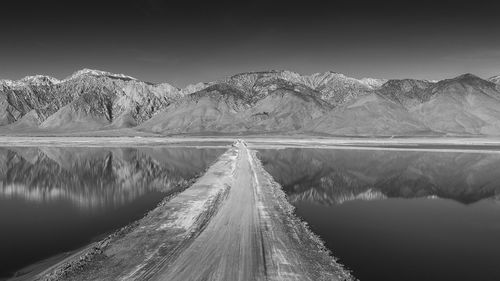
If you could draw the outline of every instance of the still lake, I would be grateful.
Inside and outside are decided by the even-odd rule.
[[[290,201],[296,208],[296,214],[309,224],[310,228],[323,239],[326,245],[339,260],[360,280],[427,280],[476,280],[500,280],[500,153],[476,153],[378,150],[310,149],[291,149],[259,150],[258,154],[266,169],[283,187]]]
[[[99,148],[43,147],[10,147],[0,149],[0,280],[12,276],[15,272],[32,264],[82,247],[142,217],[165,197],[190,185],[190,180],[203,173],[227,148],[222,147],[218,148],[174,147]]]
[[[313,231],[318,234],[336,257],[361,280],[500,280],[500,153],[488,153],[287,148],[283,149],[258,149],[258,155],[266,169],[283,187],[298,216],[308,223]],[[0,148],[0,279],[9,277],[15,272],[32,264],[85,246],[142,217],[165,197],[185,188],[226,150],[226,148],[170,147],[155,146],[127,148],[97,147],[18,147]]]

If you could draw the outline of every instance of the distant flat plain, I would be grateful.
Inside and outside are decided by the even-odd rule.
[[[136,136],[89,136],[56,135],[52,136],[0,136],[0,146],[151,146],[160,145],[212,147],[228,145],[239,139],[244,139],[251,147],[260,148],[301,147],[315,148],[366,149],[417,150],[435,151],[446,150],[485,152],[500,152],[500,137],[381,137],[323,137],[299,135],[291,136],[270,135],[266,136],[256,135],[234,136],[199,136],[187,135],[165,136],[154,135]]]

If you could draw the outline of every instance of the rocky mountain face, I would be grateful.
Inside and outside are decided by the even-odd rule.
[[[160,133],[233,133],[286,132],[300,130],[309,121],[321,116],[331,109],[331,105],[318,97],[319,93],[304,85],[291,82],[283,79],[275,72],[272,73],[256,73],[234,76],[224,81],[215,83],[204,89],[184,97],[158,114],[150,120],[139,126],[138,129]]]
[[[341,106],[335,108],[324,115],[310,122],[304,129],[314,133],[321,133],[340,136],[345,135],[353,136],[360,135],[402,135],[427,134],[431,133],[423,123],[410,113],[401,105],[376,93],[372,93],[361,97]]]
[[[0,80],[0,133],[7,134],[14,132],[47,132],[90,131],[127,128],[162,134],[253,134],[268,133],[291,134],[354,135],[372,136],[452,134],[457,135],[500,135],[500,89],[498,77],[492,77],[487,81],[470,74],[437,82],[411,79],[387,80],[369,78],[357,79],[333,72],[304,75],[289,71],[269,71],[242,73],[214,81],[195,84],[179,89],[166,83],[154,84],[141,81],[127,75],[84,69],[63,80],[41,75],[24,78],[18,81]]]
[[[368,78],[364,78],[360,80],[346,76],[342,74],[333,72],[328,72],[324,73],[318,73],[307,76],[303,76],[300,81],[301,82],[315,90],[321,93],[321,97],[323,100],[327,101],[333,105],[340,105],[345,103],[362,95],[370,92],[381,87],[387,80]]]
[[[316,91],[315,95],[333,105],[344,103],[352,98],[379,88],[388,80],[369,78],[357,79],[346,76],[342,74],[333,72],[317,73],[309,75],[301,75],[294,72],[284,70],[282,71],[274,70],[270,71],[243,73],[239,74],[216,81],[205,83],[200,83],[188,86],[183,90],[187,94],[192,93],[203,89],[211,85],[219,83],[226,83],[241,88],[247,92],[252,92],[256,94],[264,94],[277,88],[265,87],[271,81],[280,80],[292,84],[299,84]]]
[[[488,81],[495,83],[497,85],[496,87],[499,92],[500,90],[500,75],[496,75],[498,76],[494,76],[488,79]]]
[[[495,135],[500,134],[500,92],[496,89],[496,85],[471,74],[467,74],[454,78],[441,81],[422,91],[423,102],[410,108],[410,112],[414,114],[423,122],[425,126],[436,132],[460,134],[472,134]]]
[[[138,127],[141,130],[152,131],[156,133],[187,133],[210,132],[239,132],[245,128],[238,127],[242,120],[238,114],[240,112],[248,106],[248,99],[243,91],[237,88],[227,84],[216,84],[195,93],[189,95],[184,98],[179,100]]]
[[[239,74],[213,82],[188,86],[186,94],[194,89],[198,91],[187,96],[176,104],[171,106],[138,128],[142,130],[151,131],[159,133],[191,133],[195,132],[252,133],[267,132],[284,133],[300,131],[310,122],[324,115],[335,107],[378,88],[384,80],[369,79],[359,80],[347,77],[341,74],[330,72],[305,76],[289,71],[270,71],[268,72],[255,72]]]
[[[494,76],[488,79],[490,81],[496,84],[500,84],[500,75],[496,75],[498,76]]]
[[[415,105],[417,105],[426,101],[426,97],[424,96],[425,90],[434,84],[434,83],[422,80],[408,79],[403,79],[401,80],[391,80],[384,84],[378,91],[381,96],[385,97],[390,100],[395,101],[399,103],[404,107],[408,109]]]
[[[436,83],[409,79],[401,80],[390,80],[371,93],[357,98],[334,109],[324,116],[312,122],[307,128],[315,132],[339,135],[404,135],[427,134],[476,135],[500,135],[500,105],[499,101],[500,93],[495,84],[470,74],[466,74],[455,78],[441,81]]]
[[[56,99],[55,93],[52,89],[58,81],[49,77],[44,77],[41,79],[36,79],[33,77],[27,77],[19,81],[0,81],[0,125],[7,125],[15,122],[20,119],[28,113],[36,108],[44,108],[48,107],[50,103]],[[31,81],[35,83],[30,83]]]
[[[0,82],[0,107],[4,113],[0,118],[0,124],[8,125],[12,128],[20,127],[27,128],[37,128],[57,130],[94,130],[108,127],[112,128],[133,127],[152,117],[154,113],[163,108],[182,96],[180,90],[166,83],[160,84],[154,84],[143,82],[129,76],[113,74],[107,72],[84,69],[61,81],[45,76],[28,77],[16,82],[4,81]]]

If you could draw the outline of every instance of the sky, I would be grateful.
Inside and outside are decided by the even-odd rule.
[[[291,1],[208,1],[108,0],[64,1],[56,0],[20,1],[2,1],[0,21],[0,79],[19,79],[27,75],[44,74],[62,79],[83,68],[91,68],[130,75],[142,80],[154,82],[168,82],[179,87],[203,81],[210,81],[241,72],[277,69],[285,69],[304,74],[328,71],[340,72],[352,77],[439,79],[448,78],[469,72],[485,78],[500,74],[500,4],[495,1],[428,1],[323,1],[308,0],[295,3]]]

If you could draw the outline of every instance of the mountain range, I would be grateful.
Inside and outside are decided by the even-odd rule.
[[[329,72],[304,75],[285,70],[242,73],[214,81],[194,84],[181,89],[166,83],[153,83],[141,81],[130,76],[89,69],[83,69],[62,80],[43,75],[29,76],[17,81],[0,80],[0,134],[65,134],[69,133],[90,134],[112,132],[132,135],[141,133],[166,135],[183,134],[255,134],[354,136],[468,135],[500,135],[500,75],[487,80],[468,74],[440,81],[433,81],[410,79],[375,79],[371,78],[355,79],[339,73]]]

